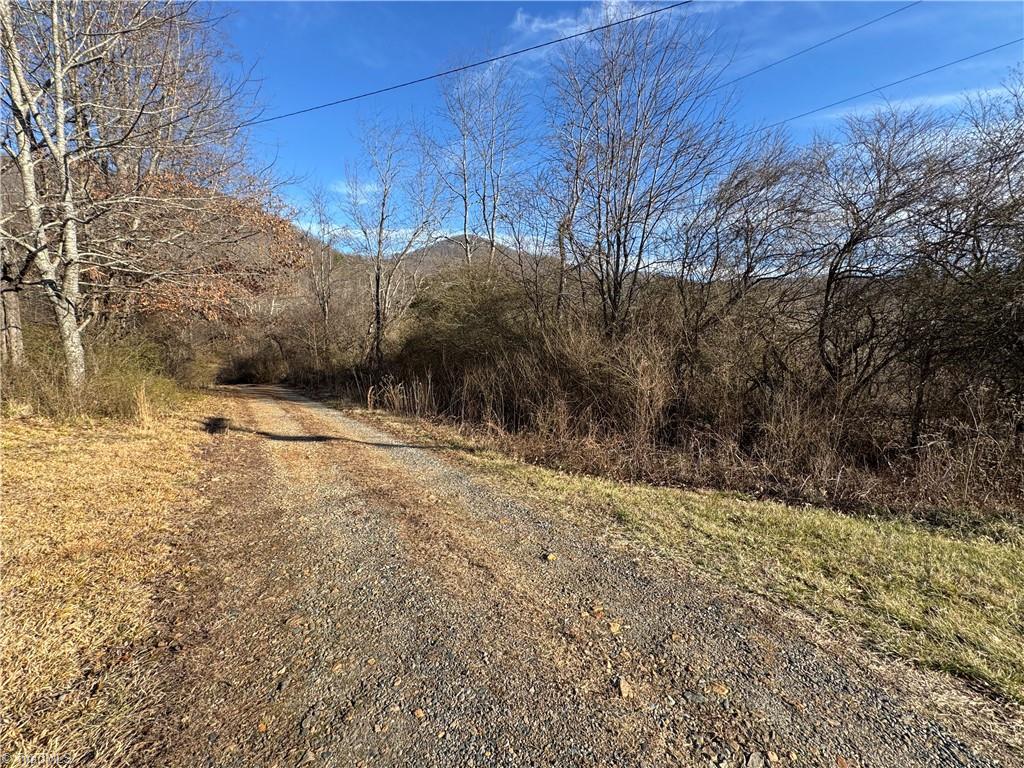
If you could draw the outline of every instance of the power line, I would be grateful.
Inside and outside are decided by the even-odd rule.
[[[658,14],[691,4],[695,0],[684,0],[629,17],[558,38],[496,56],[415,79],[306,108],[265,118],[247,121],[237,126],[240,128],[265,123],[324,109],[396,90],[447,76],[537,50]]]
[[[269,117],[242,122],[238,128],[256,125],[296,116],[363,99],[447,76],[537,50],[645,18],[691,4],[695,0],[685,0],[636,15],[486,59],[425,76],[321,104]],[[798,57],[920,4],[924,0],[917,0],[855,26],[716,86],[710,92],[716,91]]]
[[[691,4],[695,0],[683,0],[656,9],[496,56],[418,78],[321,104],[282,114],[241,123],[238,128],[261,124],[304,114],[355,101],[437,79],[520,55],[679,8]],[[767,126],[740,134],[741,138],[763,130],[768,130],[854,100],[999,50],[1024,41],[1024,36],[899,79],[891,82],[772,123]],[[855,26],[716,86],[712,91],[721,89],[828,44],[920,4],[924,0],[917,0]]]
[[[768,130],[782,125],[855,100],[933,73],[1016,44],[1024,43],[1024,36],[972,54],[930,68],[885,84],[804,112],[781,120],[758,129],[751,130],[741,135],[743,137],[764,130]]]
[[[1024,43],[1024,37],[1019,37],[1013,40],[994,46],[904,77],[874,88],[834,101],[830,103],[775,122],[763,127],[751,129],[737,135],[736,139],[742,139],[760,132],[769,130],[785,124],[849,102],[884,90],[950,67],[997,51],[1015,44]],[[988,160],[1000,161],[1021,153],[1016,152],[1011,152]],[[542,165],[544,161],[539,161],[535,167]]]
[[[888,18],[920,4],[924,0],[915,0],[915,1],[820,41],[800,50],[741,75],[717,86],[711,90],[719,90],[733,84],[814,50]]]

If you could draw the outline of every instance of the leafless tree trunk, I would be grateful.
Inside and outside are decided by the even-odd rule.
[[[802,233],[807,225],[809,202],[802,182],[801,167],[794,153],[781,142],[758,136],[758,146],[741,151],[731,170],[697,194],[674,239],[677,251],[675,265],[682,316],[682,336],[687,347],[694,349],[705,334],[724,321],[751,292],[769,282],[781,282],[809,266],[807,252],[810,246]],[[771,292],[771,305],[776,312],[790,297],[791,290],[783,285]]]
[[[500,62],[484,69],[462,73],[446,81],[442,89],[443,113],[450,130],[434,143],[433,154],[441,160],[434,164],[459,215],[461,227],[459,242],[466,263],[471,264],[479,240],[485,241],[488,268],[492,267],[499,244],[499,233],[506,221],[505,204],[518,172],[518,153],[523,143],[522,96],[509,65]]]
[[[77,226],[71,179],[70,158],[66,137],[67,107],[64,97],[67,63],[65,59],[64,18],[55,0],[50,5],[47,25],[34,26],[41,34],[37,42],[52,52],[51,77],[45,88],[29,81],[24,66],[25,31],[30,28],[27,19],[17,26],[10,0],[0,0],[0,32],[9,82],[9,103],[13,113],[16,149],[14,154],[22,186],[22,193],[30,224],[29,240],[19,243],[30,252],[40,277],[40,282],[53,309],[65,356],[67,380],[73,389],[81,388],[85,378],[85,358],[78,318],[80,264],[78,258]],[[52,250],[44,218],[43,202],[39,193],[37,161],[32,152],[37,141],[43,143],[57,172],[60,185],[59,208],[61,212],[60,247],[56,253]],[[52,92],[52,118],[48,122],[44,117],[44,98],[48,89]],[[38,20],[43,16],[41,8],[19,6],[19,12]]]
[[[423,158],[411,152],[407,140],[396,130],[372,125],[363,130],[363,152],[367,172],[361,176],[356,169],[350,170],[345,210],[348,220],[348,242],[351,249],[369,262],[372,309],[367,359],[377,374],[383,369],[385,340],[391,325],[404,310],[412,296],[407,283],[409,258],[416,250],[430,242],[436,222],[439,190],[434,177],[427,172]]]
[[[21,278],[16,273],[16,266],[10,259],[6,245],[0,243],[0,306],[2,325],[2,337],[0,337],[0,363],[14,371],[23,367],[25,360],[19,294]]]
[[[315,186],[310,195],[310,213],[312,217],[312,240],[304,250],[304,266],[317,313],[319,330],[314,323],[313,339],[316,367],[320,370],[321,364],[329,361],[331,345],[331,312],[333,301],[333,283],[336,261],[337,226],[333,222],[330,199],[325,189]]]
[[[822,272],[822,289],[815,321],[816,348],[828,390],[841,408],[875,380],[901,353],[896,338],[900,326],[896,288],[900,283],[891,278],[905,273],[914,260],[908,223],[917,216],[929,186],[939,181],[935,139],[939,126],[913,113],[905,115],[890,111],[847,121],[847,141],[838,146],[820,144],[810,151],[808,182],[816,215],[811,227]]]

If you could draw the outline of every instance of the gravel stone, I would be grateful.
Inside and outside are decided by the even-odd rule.
[[[234,387],[221,398],[231,429],[212,437],[204,459],[209,477],[220,476],[176,556],[190,575],[189,590],[162,608],[180,636],[180,651],[168,656],[162,709],[152,732],[152,765],[241,767],[302,764],[332,766],[649,766],[726,764],[765,768],[770,750],[780,766],[961,766],[968,768],[1022,764],[1010,744],[984,736],[974,714],[992,707],[978,693],[939,703],[923,694],[922,672],[868,654],[848,639],[832,642],[816,623],[730,589],[612,530],[601,535],[522,503],[429,446],[415,446],[293,392],[273,387]],[[557,562],[538,563],[538,553],[557,552]],[[629,631],[609,632],[610,620]]]

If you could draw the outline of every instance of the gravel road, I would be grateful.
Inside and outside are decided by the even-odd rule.
[[[771,605],[730,592],[623,537],[598,536],[500,495],[428,447],[412,447],[323,405],[273,387],[227,389],[219,416],[230,425],[208,449],[202,495],[209,501],[178,556],[193,586],[167,619],[175,640],[167,670],[170,704],[153,732],[154,764],[176,766],[777,766],[882,767],[1015,765],[1014,755],[974,717],[984,702],[963,692],[940,701],[924,673],[868,655],[851,638],[823,636],[820,627]]]

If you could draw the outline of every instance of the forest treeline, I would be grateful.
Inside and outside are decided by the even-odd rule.
[[[507,61],[442,80],[439,114],[430,120],[371,121],[359,127],[362,152],[339,188],[310,190],[298,234],[274,203],[267,180],[243,165],[245,90],[220,79],[214,30],[195,10],[179,5],[93,4],[70,6],[80,18],[0,0],[13,114],[23,213],[5,219],[4,301],[30,290],[45,298],[64,349],[70,385],[89,381],[70,330],[114,339],[140,333],[183,358],[219,360],[222,381],[285,380],[382,406],[482,425],[531,458],[572,469],[661,482],[706,485],[971,526],[1020,517],[1024,488],[1024,86],[1020,71],[1008,73],[1005,88],[965,97],[960,109],[932,111],[898,105],[836,117],[834,129],[800,145],[781,130],[737,127],[716,34],[688,22],[648,18],[566,42],[549,65],[542,90],[546,122],[538,125],[523,79]],[[73,37],[91,24],[110,34]],[[5,356],[15,359],[7,322]]]
[[[323,248],[311,253],[287,300],[266,301],[259,330],[233,359],[236,379],[281,379],[347,392],[370,404],[478,423],[507,436],[526,455],[566,468],[672,483],[696,483],[857,508],[897,511],[954,525],[1019,514],[1024,496],[1024,94],[1019,73],[1009,73],[1006,89],[967,99],[956,111],[933,112],[896,106],[835,121],[840,128],[798,147],[776,131],[744,132],[731,125],[728,93],[721,87],[713,35],[660,19],[609,29],[568,46],[552,68],[544,90],[548,124],[531,127],[516,75],[501,64],[444,82],[438,128],[432,135],[408,125],[364,128],[364,154],[341,193],[316,192],[308,223]]]

